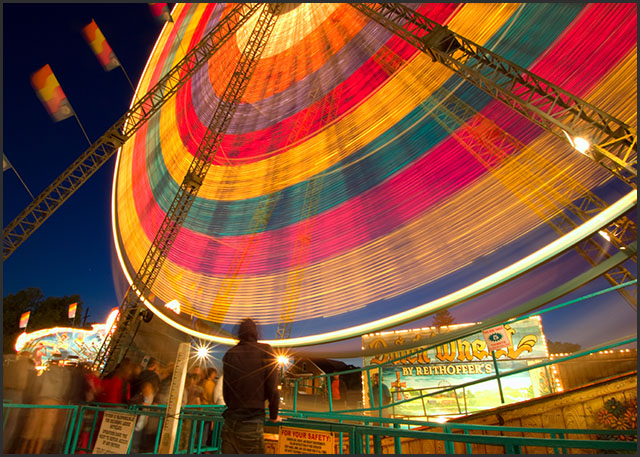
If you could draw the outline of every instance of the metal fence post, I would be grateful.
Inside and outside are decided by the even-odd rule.
[[[498,366],[497,361],[495,355],[495,351],[492,351],[492,354],[493,362],[496,374],[496,378],[498,383],[499,390],[501,402],[504,404],[505,402],[502,388],[501,383]]]
[[[448,454],[455,454],[455,447],[453,442],[448,438],[444,440],[445,449],[445,453]],[[446,424],[442,426],[443,430],[443,432],[447,434],[452,434],[450,426],[446,425]]]

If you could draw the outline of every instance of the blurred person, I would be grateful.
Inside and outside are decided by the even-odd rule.
[[[145,414],[139,414],[135,424],[130,451],[130,453],[148,452],[150,451],[143,451],[141,447],[145,433],[144,432],[149,419],[149,416]],[[147,406],[152,404],[157,391],[155,385],[150,381],[145,381],[140,387],[140,391],[130,399],[129,404],[132,405],[140,405]],[[147,447],[148,439],[145,442],[145,448]]]
[[[64,368],[68,373],[69,380],[68,399],[68,404],[79,405],[84,404],[86,400],[86,395],[89,389],[89,385],[86,376],[85,368],[80,364],[68,364]]]
[[[140,375],[140,374],[143,370],[142,366],[138,364],[134,364],[133,367],[131,376],[132,380],[137,380],[137,379]]]
[[[225,405],[223,394],[224,375],[222,374],[221,374],[218,379],[214,389],[213,396],[213,404],[220,405]]]
[[[47,352],[46,348],[42,342],[39,342],[36,348],[36,350],[34,354],[34,361],[36,366],[42,366],[43,362],[42,358],[46,356]]]
[[[31,394],[36,378],[35,362],[30,357],[28,352],[22,351],[14,361],[10,361],[4,366],[3,373],[3,401],[11,403],[20,404],[32,402]],[[17,445],[17,431],[22,428],[24,422],[28,415],[28,410],[23,408],[9,408],[6,425],[3,430],[3,452],[8,453],[13,451]]]
[[[214,398],[214,392],[218,383],[217,376],[217,369],[214,367],[209,367],[206,371],[204,380],[202,381],[203,395],[203,404],[210,405],[216,404]],[[204,423],[203,430],[203,438],[202,442],[208,445],[210,444],[211,433],[214,423],[209,421]]]
[[[194,366],[190,371],[190,373],[194,374],[196,377],[196,384],[201,385],[204,380],[206,376],[206,374],[204,370],[199,366]]]
[[[213,367],[209,367],[206,372],[205,377],[201,384],[203,389],[203,404],[207,404],[209,405],[214,404],[214,390],[216,385],[217,377],[217,369]]]
[[[96,401],[101,392],[102,388],[101,380],[98,373],[92,370],[92,362],[83,362],[79,365],[82,370],[85,380],[84,403],[91,403]],[[98,414],[94,411],[86,411],[82,417],[82,424],[80,433],[78,439],[78,443],[77,447],[85,449],[91,447],[89,442],[93,423],[94,414]],[[96,429],[93,434],[97,434]]]
[[[199,405],[204,404],[203,400],[204,392],[202,386],[198,384],[199,377],[200,377],[198,373],[194,373],[192,372],[187,375],[185,382],[185,391],[183,395],[183,405]]]
[[[40,454],[49,450],[61,439],[67,411],[53,408],[34,408],[29,411],[26,424],[22,431],[22,441],[19,447],[18,453]],[[47,406],[55,406],[68,404],[69,395],[70,375],[69,369],[60,366],[58,360],[52,360],[50,366],[38,377],[34,387],[34,397],[36,405]]]
[[[159,388],[160,384],[160,377],[159,373],[161,368],[159,361],[155,358],[151,358],[148,363],[146,369],[140,371],[139,374],[132,373],[131,390],[131,397],[137,395],[140,391],[142,384],[146,382],[151,382],[153,385],[156,392]],[[140,365],[136,365],[136,369],[141,369]]]
[[[182,401],[182,406],[191,405],[203,405],[203,388],[197,383],[200,377],[200,373],[197,369],[194,373],[193,369],[186,377]],[[180,436],[180,442],[179,449],[183,449],[187,448],[188,441],[193,425],[193,420],[184,420]]]
[[[102,381],[102,389],[96,400],[101,403],[126,404],[131,396],[129,383],[133,368],[131,361],[127,358],[124,358],[111,373],[104,377]]]
[[[157,396],[157,403],[162,405],[166,405],[168,401],[170,388],[172,380],[174,367],[171,365],[160,369],[160,384]]]
[[[222,440],[221,453],[226,454],[251,453],[265,454],[264,434],[265,401],[269,401],[269,419],[274,422],[282,421],[278,415],[279,401],[277,366],[276,356],[270,344],[258,343],[258,332],[255,322],[249,318],[244,318],[237,329],[238,344],[226,352],[223,358],[223,394],[226,408],[223,414]]]
[[[379,405],[380,395],[382,395],[382,417],[388,418],[390,416],[390,412],[389,408],[383,407],[391,403],[391,395],[389,389],[385,384],[380,382],[378,373],[374,373],[371,377],[372,383],[372,394],[371,403],[376,409]],[[385,422],[384,426],[389,426],[389,424]],[[377,415],[377,410],[373,412]],[[377,425],[381,425],[378,422]]]
[[[139,453],[150,453],[155,452],[155,445],[157,434],[159,433],[158,429],[160,422],[159,416],[149,416],[141,433]],[[168,402],[172,378],[173,372],[173,365],[159,366],[158,373],[160,380],[159,387],[154,397],[152,405],[162,405],[166,406]]]
[[[331,393],[333,409],[336,410],[341,409],[345,409],[346,405],[346,387],[344,382],[339,375],[333,375],[331,382]]]

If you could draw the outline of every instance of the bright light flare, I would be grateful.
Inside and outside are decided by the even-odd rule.
[[[193,355],[201,365],[204,361],[208,362],[212,357],[210,351],[210,344],[201,342],[193,345]]]
[[[606,241],[611,242],[611,239],[608,233],[603,230],[601,230],[598,232]]]
[[[586,155],[586,150],[587,152],[591,145],[590,143],[587,139],[580,137],[575,137],[573,140],[573,147],[579,152]]]
[[[288,357],[287,357],[283,355],[278,355],[277,358],[277,363],[282,366],[287,365],[289,361]]]
[[[584,155],[588,155],[587,152],[591,146],[590,141],[585,138],[577,136],[573,137],[565,131],[563,131],[569,142],[573,148]]]
[[[177,299],[175,299],[168,302],[165,305],[166,308],[171,310],[177,314],[179,315],[181,306]]]

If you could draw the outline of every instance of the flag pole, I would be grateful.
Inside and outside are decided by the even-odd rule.
[[[9,166],[8,168],[11,168],[17,176],[33,200],[35,200],[35,198],[30,190],[19,174],[15,168],[4,154],[3,152],[3,160],[5,160]]]
[[[73,112],[75,119],[76,117],[77,122],[81,129],[90,146],[92,145],[92,143],[89,138],[86,132],[77,115],[74,109]]]
[[[19,174],[16,169],[13,166],[11,167],[21,182],[32,198],[34,201],[35,199],[35,198]]]
[[[133,92],[135,93],[135,89],[130,78],[129,77],[121,62],[118,60],[120,68],[121,68],[126,78],[129,83],[130,87],[131,87]]]

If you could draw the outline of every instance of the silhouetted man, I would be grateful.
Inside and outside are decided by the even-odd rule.
[[[265,415],[265,401],[269,401],[269,419],[274,422],[278,422],[279,394],[277,387],[277,363],[275,353],[270,345],[257,342],[258,336],[256,324],[247,317],[239,325],[237,335],[239,341],[237,345],[227,351],[223,358],[223,396],[227,408],[223,413],[224,421],[222,432],[222,454],[237,454],[241,453],[264,454],[265,450],[263,430]]]

